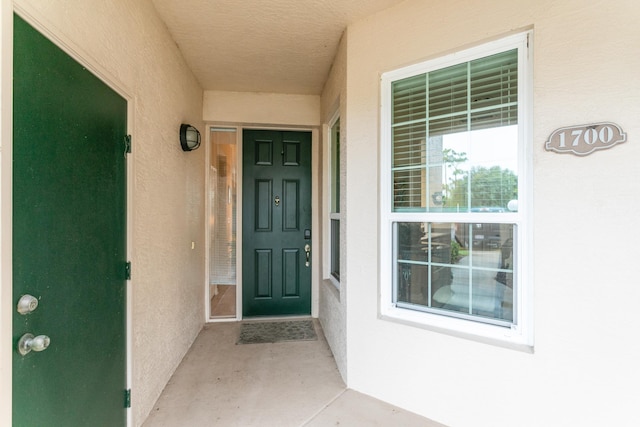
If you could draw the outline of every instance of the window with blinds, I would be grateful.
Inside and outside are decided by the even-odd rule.
[[[210,128],[209,135],[209,161],[208,206],[209,262],[208,311],[209,319],[233,318],[236,316],[237,254],[237,164],[238,160],[237,129],[233,128]]]
[[[504,338],[501,327],[519,332],[512,336],[525,341],[529,288],[523,280],[525,273],[524,237],[530,230],[522,194],[530,194],[530,181],[521,173],[530,156],[526,155],[524,118],[530,106],[531,70],[528,49],[529,33],[523,33],[481,46],[386,73],[382,77],[382,133],[383,195],[381,219],[382,276],[390,280],[390,286],[382,291],[381,313],[407,321],[416,321],[468,332],[469,320],[489,328],[482,331]]]
[[[473,138],[482,130],[518,125],[518,57],[517,48],[508,51],[467,62],[397,80],[392,83],[392,158],[394,210],[440,211],[455,208],[458,212],[462,204],[462,209],[480,208],[485,199],[478,199],[472,204],[471,188],[460,188],[471,181],[471,168],[501,166],[497,164],[485,165],[478,164],[486,161],[486,155],[471,156],[483,142],[474,143]],[[448,145],[446,135],[467,134],[467,145],[456,144],[457,150]],[[511,164],[515,163],[516,150],[512,150]],[[510,186],[517,186],[517,180],[511,179]],[[454,195],[457,199],[456,204],[449,203]],[[509,200],[501,200],[505,206]]]

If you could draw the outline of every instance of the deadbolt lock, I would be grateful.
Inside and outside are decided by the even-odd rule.
[[[27,294],[22,296],[18,302],[17,307],[17,311],[22,315],[26,315],[36,310],[38,306],[38,299],[31,295]]]

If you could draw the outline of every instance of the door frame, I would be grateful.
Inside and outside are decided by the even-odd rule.
[[[243,235],[242,231],[243,205],[242,200],[243,170],[242,166],[243,130],[296,131],[311,132],[311,210],[312,214],[311,221],[312,232],[311,247],[311,317],[317,318],[319,311],[319,291],[321,270],[320,265],[321,258],[320,254],[322,238],[319,209],[321,201],[319,191],[321,180],[320,173],[320,128],[305,126],[298,127],[292,126],[280,126],[273,124],[243,124],[217,123],[207,122],[206,149],[206,158],[210,158],[210,133],[212,128],[233,128],[237,130],[236,140],[237,146],[237,202],[236,219],[237,223],[236,248],[236,318],[214,319],[210,318],[209,271],[209,263],[206,261],[206,275],[204,279],[205,293],[205,323],[211,323],[229,321],[239,321],[243,319],[242,306],[242,267]],[[205,253],[208,261],[211,253],[210,243],[207,239]],[[209,194],[209,171],[207,166],[206,181],[206,194]],[[209,218],[205,215],[207,237],[210,233]]]
[[[13,16],[14,12],[50,40],[59,48],[92,73],[127,102],[127,132],[135,142],[134,122],[135,100],[131,90],[92,58],[88,53],[68,38],[41,13],[18,0],[2,2],[0,9],[0,142],[0,272],[0,342],[9,343],[13,341],[12,320],[14,307],[13,300],[12,247],[12,187],[12,142],[13,108],[12,92],[13,78]],[[12,347],[0,344],[0,425],[12,425]],[[134,160],[135,150],[127,155],[126,168],[126,259],[131,260],[132,250],[134,201],[132,196],[133,192]],[[132,298],[133,280],[126,280],[126,387],[131,389],[132,379]],[[127,426],[132,426],[132,410],[127,408]]]

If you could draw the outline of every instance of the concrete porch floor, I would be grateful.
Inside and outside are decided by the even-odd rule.
[[[278,343],[236,345],[240,330],[240,323],[213,323],[205,326],[165,388],[143,426],[148,427],[217,426],[264,426],[269,427],[306,426],[310,427],[331,426],[369,426],[438,427],[442,425],[347,388],[344,384],[318,322],[313,320],[319,340]]]

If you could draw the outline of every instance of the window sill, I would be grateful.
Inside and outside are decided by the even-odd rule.
[[[532,354],[534,353],[534,347],[524,334],[513,329],[439,315],[418,312],[394,307],[390,307],[379,315],[379,319],[404,325],[423,329],[481,343],[505,348]]]

